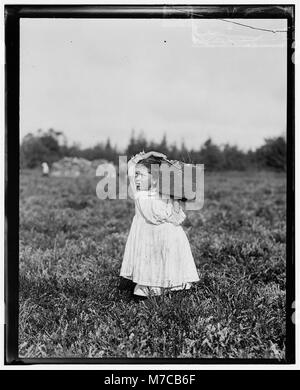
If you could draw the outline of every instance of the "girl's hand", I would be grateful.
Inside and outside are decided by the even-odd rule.
[[[153,151],[149,151],[151,152],[145,153],[149,155],[146,157],[150,157],[151,155],[157,157],[166,158],[168,157],[164,154],[159,152]]]
[[[146,154],[145,152],[141,152],[132,157],[130,161],[134,161],[132,162],[136,163],[145,158]]]
[[[145,153],[146,152],[141,152],[137,154],[133,157],[132,156],[132,160],[136,163],[151,156],[159,157],[163,158],[167,158],[167,156],[166,155],[159,152],[153,151],[152,151]]]
[[[179,213],[180,209],[180,203],[179,202],[181,201],[175,200],[174,201],[174,209],[176,213]]]

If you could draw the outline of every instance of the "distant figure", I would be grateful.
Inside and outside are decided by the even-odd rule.
[[[48,162],[44,162],[40,165],[42,165],[42,176],[47,176],[48,178],[49,174],[49,167],[47,163]]]

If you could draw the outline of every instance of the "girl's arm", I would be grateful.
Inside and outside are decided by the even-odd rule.
[[[179,225],[183,222],[185,218],[185,214],[178,203],[176,203],[169,199],[154,198],[150,198],[146,195],[137,198],[137,205],[142,215],[143,215],[147,222],[158,225],[167,222],[173,223],[175,225]],[[176,211],[175,203],[178,207]]]
[[[188,216],[194,213],[195,211],[200,212],[198,211],[202,208],[201,203],[201,202],[194,200],[187,200],[185,201],[180,201],[181,206],[186,215]]]
[[[171,217],[172,213],[172,207],[171,203],[170,203],[165,200],[154,198],[149,198],[146,194],[137,198],[137,207],[139,208],[140,212],[148,223],[157,225],[161,224],[165,222]]]
[[[152,151],[145,153],[144,151],[137,154],[131,158],[128,162],[128,174],[130,186],[134,196],[137,192],[135,181],[135,169],[136,165],[138,162],[151,156],[155,156],[159,157],[166,158],[166,155],[163,154],[158,152]]]
[[[135,197],[136,192],[137,192],[136,188],[135,179],[135,169],[136,163],[135,156],[133,156],[128,162],[128,175],[130,187],[133,194]]]
[[[128,175],[129,179],[130,187],[134,196],[137,192],[135,181],[135,172],[136,164],[143,159],[148,157],[148,154],[144,152],[140,152],[131,158],[128,162]]]

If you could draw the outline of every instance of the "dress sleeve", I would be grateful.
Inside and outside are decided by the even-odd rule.
[[[176,225],[180,225],[184,220],[186,216],[179,204],[177,208],[173,200],[169,199],[153,198],[136,194],[135,198],[140,211],[142,215],[143,215],[147,222],[154,224],[160,224],[166,222],[172,223]]]

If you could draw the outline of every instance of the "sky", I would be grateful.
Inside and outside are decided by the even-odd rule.
[[[121,149],[126,146],[133,129],[137,135],[142,130],[148,140],[160,141],[165,132],[169,144],[185,142],[187,148],[199,148],[209,137],[219,145],[227,143],[237,146],[244,150],[253,149],[263,144],[265,138],[283,135],[286,130],[286,49],[284,32],[272,33],[248,28],[219,20],[199,19],[52,19],[21,19],[20,52],[20,137],[40,129],[46,130],[50,128],[64,132],[69,144],[78,143],[83,147],[90,147],[110,137],[111,143]],[[286,20],[259,20],[231,20],[259,28],[286,30]]]

